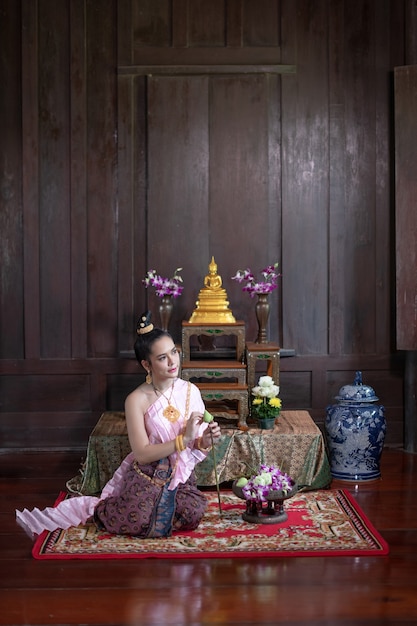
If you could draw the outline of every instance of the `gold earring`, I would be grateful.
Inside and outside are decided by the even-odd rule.
[[[150,385],[151,383],[152,385],[152,376],[150,371],[148,371],[146,377],[146,383]]]

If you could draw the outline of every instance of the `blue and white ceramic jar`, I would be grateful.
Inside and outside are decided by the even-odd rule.
[[[380,460],[382,453],[386,431],[385,411],[383,406],[375,404],[378,400],[372,387],[367,386],[362,383],[362,373],[358,371],[353,384],[343,386],[336,397],[338,404],[327,407],[325,426],[327,443],[332,476],[336,479],[356,482],[374,480],[380,477]]]

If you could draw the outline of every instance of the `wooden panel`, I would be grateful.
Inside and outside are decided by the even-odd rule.
[[[326,35],[327,19],[323,3],[297,14],[296,20],[297,54],[297,75],[282,82],[282,251],[282,289],[283,329],[282,346],[292,348],[302,354],[320,354],[328,352],[328,261],[329,256],[328,227],[328,175],[329,165],[328,142],[329,135],[328,120],[328,84],[327,80],[328,54]],[[286,14],[285,20],[292,19]]]
[[[133,330],[136,334],[136,320],[146,307],[148,295],[145,291],[142,281],[149,267],[147,255],[148,243],[147,217],[148,213],[147,199],[148,195],[148,146],[147,109],[147,81],[141,78],[135,80],[134,95],[134,122],[135,126],[134,137],[134,197],[132,219],[134,254],[132,273],[133,277],[134,309],[133,307],[134,319]],[[132,336],[130,334],[127,345],[132,346]],[[120,244],[124,244],[122,238]]]
[[[189,21],[188,8],[188,0],[172,0],[172,44],[173,48],[180,48],[188,46],[188,35],[189,31],[188,26]]]
[[[111,356],[117,354],[117,268],[118,258],[117,235],[117,177],[116,172],[117,154],[116,79],[114,69],[116,42],[116,28],[113,0],[104,0],[99,7],[93,3],[87,3],[86,26],[88,41],[87,72],[88,73],[87,116],[89,126],[87,138],[87,183],[88,204],[87,208],[88,266],[88,356]]]
[[[280,0],[260,0],[256,3],[250,0],[182,0],[141,2],[133,0],[131,5],[125,0],[117,6],[120,23],[131,31],[130,37],[123,36],[123,43],[119,47],[119,59],[122,64],[169,64],[184,63],[186,58],[188,63],[245,63],[238,57],[245,58],[245,48],[251,48],[252,63],[278,63],[280,56]],[[205,48],[209,53],[203,62],[199,54],[199,50]],[[130,42],[133,54],[127,50]],[[216,54],[210,61],[210,51]]]
[[[62,449],[66,450],[79,448],[86,449],[89,436],[100,416],[101,412],[82,412],[78,411],[68,412],[53,411],[53,413],[31,412],[29,420],[27,412],[23,413],[15,412],[2,414],[0,429],[0,449],[8,448],[17,449],[51,449],[55,450]]]
[[[3,375],[1,379],[1,403],[2,411],[6,412],[15,411],[19,412],[30,411],[35,407],[37,411],[50,411],[54,412],[65,411],[87,410],[91,407],[90,398],[90,377],[86,375],[67,375],[63,374],[55,375],[51,374],[41,375]]]
[[[344,74],[340,69],[344,60],[343,39],[343,2],[332,2],[329,14],[329,54],[333,61],[330,65],[329,72],[329,201],[331,209],[329,213],[329,239],[330,243],[328,264],[331,269],[329,273],[329,328],[328,349],[331,354],[339,354],[345,350],[344,323],[347,305],[345,291],[342,287],[340,277],[344,275],[346,262],[344,245],[346,212],[345,203],[345,177],[344,164],[345,142],[345,93]]]
[[[286,372],[280,372],[280,396],[284,408],[289,410],[302,406],[307,408],[312,406],[311,379],[311,371],[304,371],[290,372]]]
[[[282,79],[278,76],[267,75],[266,80],[266,95],[268,126],[268,191],[267,228],[267,247],[268,253],[267,264],[279,262],[278,272],[282,273],[282,199],[281,176],[277,173],[282,171],[282,153],[281,148],[282,140],[281,117],[282,113],[281,102],[281,91]],[[281,347],[283,334],[282,295],[282,280],[280,276],[277,290],[271,294],[270,299],[271,308],[268,324],[268,339],[274,339]],[[252,332],[257,332],[257,325],[252,314]],[[258,236],[265,237],[265,230]],[[257,263],[259,263],[259,258],[257,254]]]
[[[395,128],[396,216],[396,266],[397,272],[396,283],[397,305],[397,348],[404,350],[417,350],[417,219],[416,215],[417,195],[417,146],[416,142],[417,132],[416,110],[417,106],[417,66],[395,68]]]
[[[3,3],[0,24],[1,55],[0,70],[0,83],[2,87],[2,94],[0,100],[0,136],[1,140],[0,161],[0,231],[1,235],[0,256],[0,358],[23,358],[23,268],[21,178],[21,133],[17,131],[21,124],[21,114],[16,104],[20,99],[21,91],[20,85],[21,77],[15,66],[15,59],[20,57],[20,23],[18,14],[13,10],[14,0],[9,0]]]
[[[209,231],[208,208],[208,160],[209,156],[208,133],[208,79],[200,77],[185,78],[153,78],[148,79],[148,139],[149,143],[148,182],[148,269],[155,269],[163,276],[171,276],[177,267],[182,267],[185,288],[183,294],[175,303],[172,327],[179,331],[181,320],[189,318],[194,308],[198,291],[203,285],[203,277],[208,271],[210,249],[207,235]],[[148,294],[150,309],[157,310],[157,301],[152,290]],[[177,331],[174,338],[179,341],[180,336]]]
[[[69,59],[68,34],[65,38],[67,45],[63,45],[63,35],[68,21],[68,12],[63,10],[54,0],[43,0],[39,6],[39,54],[43,61],[39,66],[39,222],[40,266],[39,270],[41,323],[40,327],[41,339],[41,358],[66,357],[71,356],[70,293],[70,250],[69,171],[67,162],[69,150]]]
[[[39,132],[38,124],[39,114],[38,38],[37,2],[27,2],[22,5],[22,30],[25,34],[22,40],[22,170],[22,187],[23,221],[24,227],[23,238],[24,248],[23,252],[24,268],[24,293],[22,305],[24,309],[24,345],[26,358],[40,358],[40,327],[39,250]]]
[[[225,54],[205,48],[206,49],[197,49],[190,54],[190,49],[185,50],[183,54],[179,51],[175,55],[175,59],[170,51],[164,54],[151,55],[147,62],[139,65],[125,66],[118,66],[118,75],[130,75],[181,76],[190,75],[194,76],[211,75],[266,74],[294,74],[297,68],[293,65],[281,64],[276,64],[276,50],[273,50],[273,61],[269,60],[268,53],[262,48],[262,55],[256,54],[249,49],[245,49],[244,52],[234,49],[229,51]]]
[[[257,271],[278,259],[277,235],[279,230],[280,214],[276,202],[276,183],[269,185],[269,174],[276,181],[274,168],[280,161],[268,131],[276,138],[279,131],[277,122],[279,113],[277,84],[262,76],[214,78],[210,83],[204,78],[151,78],[149,86],[149,240],[155,243],[149,248],[149,264],[163,275],[171,275],[176,266],[184,267],[185,294],[177,301],[174,316],[182,312],[180,319],[189,319],[213,254],[230,299],[235,294],[231,306],[237,320],[243,315],[254,338],[256,334],[254,302],[242,297],[241,288],[230,280],[238,268],[250,265]],[[259,252],[258,242],[263,239],[275,250],[273,258]],[[166,207],[165,220],[158,220],[157,206]],[[176,243],[175,249],[168,245],[174,235]],[[181,260],[177,249],[188,252]],[[195,259],[192,268],[186,259],[191,257]],[[187,290],[188,284],[195,285],[193,293]],[[151,293],[150,304],[157,305]],[[277,327],[276,316],[273,320],[275,333]],[[275,293],[271,299],[274,305],[276,297]],[[192,240],[187,236],[193,231]]]
[[[136,136],[135,118],[131,111],[143,110],[143,102],[136,103],[133,78],[119,78],[118,85],[118,109],[120,113],[118,119],[118,162],[120,179],[124,181],[118,191],[119,215],[119,227],[118,300],[118,353],[131,349],[133,344],[134,318],[135,314],[139,315],[141,311],[135,310],[135,283],[141,279],[136,276],[136,265],[134,259],[134,244],[135,226],[144,222],[144,213],[138,206],[135,212],[135,181],[142,181],[140,162],[136,164],[135,139],[140,147],[143,143],[142,138]],[[138,253],[138,264],[141,256]],[[144,249],[141,245],[138,250]]]
[[[390,125],[391,121],[390,112],[390,100],[384,97],[387,85],[387,77],[385,67],[395,64],[396,55],[387,44],[390,39],[390,23],[393,16],[390,12],[390,8],[387,3],[376,13],[375,36],[375,57],[381,60],[375,66],[375,200],[376,213],[375,234],[375,352],[389,352],[392,344],[390,329],[393,323],[391,308],[392,294],[392,254],[387,253],[393,248],[393,238],[391,225],[392,203],[391,179],[387,189],[386,175],[387,165],[390,161]]]
[[[405,37],[405,55],[404,64],[411,65],[417,63],[417,4],[412,0],[406,0],[404,4],[406,30]]]
[[[139,366],[137,375],[109,375],[107,378],[107,398],[106,405],[109,410],[124,411],[124,403],[127,395],[133,391],[136,387],[145,382],[145,374]]]
[[[139,76],[134,78],[130,77],[120,77],[118,83],[118,167],[120,184],[118,188],[118,330],[118,353],[122,354],[132,350],[136,335],[136,319],[147,307],[147,296],[142,281],[148,268],[145,252],[147,245],[147,187],[148,183],[147,172],[147,91],[146,78]]]
[[[280,0],[257,0],[256,3],[251,0],[242,0],[243,8],[243,46],[280,46]]]
[[[88,203],[87,188],[87,84],[86,65],[87,49],[85,35],[85,21],[84,0],[75,0],[70,3],[70,45],[71,49],[70,68],[70,80],[72,85],[76,85],[76,89],[72,89],[70,95],[70,178],[71,212],[70,234],[71,248],[71,354],[73,358],[87,357],[87,300],[88,278],[86,270],[87,266],[87,207]]]
[[[118,3],[118,13],[120,28],[119,47],[119,65],[153,65],[250,64],[275,64],[280,62],[280,0],[262,0],[256,3],[250,0],[170,0],[139,2],[139,0],[123,1]],[[130,31],[128,38],[125,31]]]
[[[210,206],[208,242],[210,254],[214,254],[228,294],[231,308],[236,319],[243,319],[247,325],[246,331],[248,340],[255,340],[257,333],[257,325],[254,310],[256,299],[251,299],[247,293],[242,293],[241,285],[231,280],[237,270],[249,267],[256,272],[280,259],[280,253],[277,235],[280,213],[276,201],[271,208],[269,194],[269,116],[279,115],[278,91],[270,90],[266,76],[231,77],[213,79],[211,83],[210,114]],[[275,292],[270,298],[272,310],[276,310],[277,297]],[[265,246],[259,245],[264,240]]]
[[[228,46],[234,47],[238,47],[242,46],[243,36],[242,11],[243,11],[242,0],[228,0],[226,4],[227,17],[226,18],[227,30],[226,37]]]
[[[375,161],[375,46],[374,17],[370,1],[364,1],[359,11],[353,12],[345,5],[344,20],[344,37],[343,70],[345,82],[345,94],[350,93],[352,97],[344,99],[345,115],[345,155],[344,159],[346,219],[343,243],[344,247],[344,279],[340,287],[344,292],[344,330],[343,353],[374,353],[376,349],[376,312],[375,289],[376,273],[375,258],[376,252]],[[374,97],[368,97],[372,93]]]
[[[117,63],[123,65],[133,63],[132,31],[134,26],[132,3],[136,0],[117,0],[117,27],[118,31],[117,42]]]
[[[131,0],[132,14],[131,26],[134,39],[133,43],[136,48],[147,46],[169,46],[171,43],[171,0],[140,0]],[[126,8],[130,6],[125,4]]]
[[[226,24],[226,0],[194,0],[188,3],[188,22],[189,28],[188,45],[193,46],[209,45],[212,46],[225,46]]]

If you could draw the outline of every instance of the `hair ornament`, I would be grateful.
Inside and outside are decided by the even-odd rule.
[[[136,331],[138,335],[146,334],[150,332],[154,329],[154,327],[150,320],[151,320],[151,313],[148,311],[142,315],[141,316],[138,321]]]

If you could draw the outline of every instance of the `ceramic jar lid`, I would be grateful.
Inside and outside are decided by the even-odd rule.
[[[342,386],[339,391],[339,395],[334,398],[340,402],[352,404],[359,403],[374,402],[379,400],[373,388],[362,383],[362,372],[357,371],[355,377],[354,383],[349,385]]]

